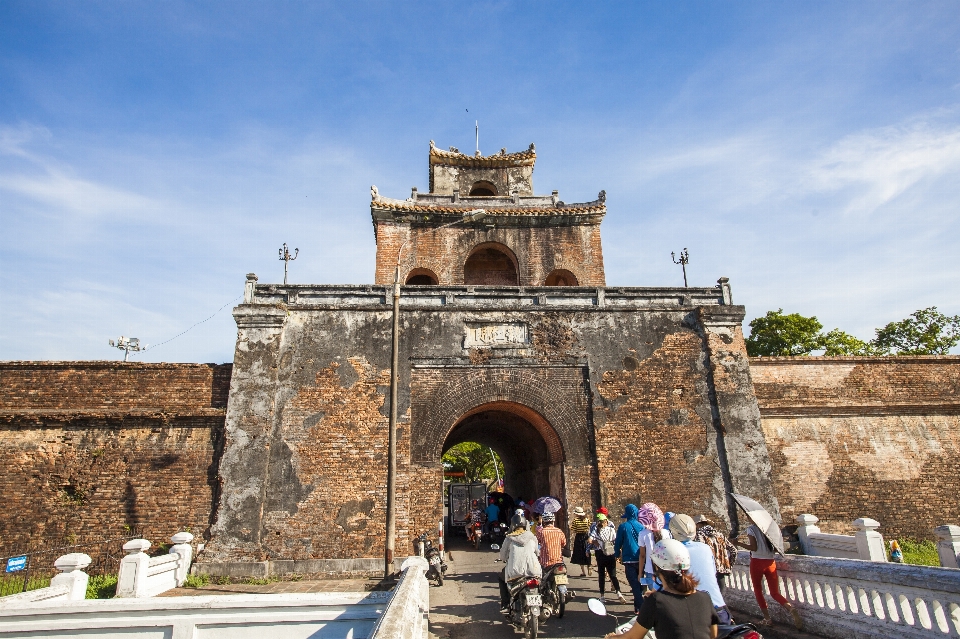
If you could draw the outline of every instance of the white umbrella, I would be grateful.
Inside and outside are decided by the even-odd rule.
[[[561,509],[561,505],[559,501],[552,497],[541,497],[534,502],[531,508],[534,512],[542,514],[552,514],[557,512]]]
[[[748,497],[738,494],[730,493],[737,503],[744,511],[752,522],[757,526],[767,539],[773,548],[783,556],[784,550],[782,533],[777,523],[764,507],[756,501]]]

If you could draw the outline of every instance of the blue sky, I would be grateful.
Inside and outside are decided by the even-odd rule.
[[[876,328],[928,305],[960,314],[960,266],[956,262],[960,204],[960,13],[955,2],[866,2],[563,3],[21,2],[6,0],[0,11],[0,359],[106,359],[118,357],[106,342],[123,334],[157,345],[227,305],[215,318],[138,358],[147,361],[231,361],[236,331],[228,306],[240,295],[247,271],[270,283],[283,280],[277,250],[284,241],[301,249],[290,278],[297,283],[371,283],[375,248],[369,213],[369,185],[388,196],[407,197],[411,185],[427,190],[427,143],[471,149],[476,118],[484,153],[537,145],[536,191],[558,190],[565,201],[587,201],[605,188],[609,212],[602,228],[609,285],[676,286],[683,280],[669,253],[689,247],[691,285],[713,285],[719,276],[731,277],[735,302],[747,305],[748,319],[781,306],[868,339]]]

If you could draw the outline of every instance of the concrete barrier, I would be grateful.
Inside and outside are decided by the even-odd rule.
[[[807,630],[829,639],[873,639],[879,637],[894,637],[908,639],[960,637],[960,570],[892,563],[789,555],[778,562],[779,590],[800,612]],[[749,572],[749,553],[740,552],[724,593],[725,600],[732,609],[760,616],[760,611],[753,593]],[[770,613],[783,624],[792,623],[783,609],[772,600],[768,600]],[[769,594],[764,580],[764,594]]]
[[[401,576],[389,604],[374,628],[371,639],[428,639],[429,587],[425,574],[429,567],[427,560],[418,556],[413,556],[406,559],[401,566]]]
[[[389,600],[389,593],[316,593],[174,597],[71,601],[59,606],[25,604],[13,609],[0,609],[0,637],[26,638],[60,636],[109,637],[133,637],[177,639],[232,639],[254,637],[282,637],[286,639],[303,639],[323,637],[351,637],[355,639],[367,639]]]

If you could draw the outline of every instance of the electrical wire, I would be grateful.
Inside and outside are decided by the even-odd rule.
[[[197,326],[208,321],[220,313],[223,309],[241,299],[243,295],[241,295],[228,302],[219,308],[215,313],[191,326],[182,332],[169,339],[154,345],[142,349],[142,352],[150,351],[174,340],[185,334]]]

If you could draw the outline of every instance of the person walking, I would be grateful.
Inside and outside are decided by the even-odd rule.
[[[624,567],[627,580],[631,588],[633,599],[634,612],[636,615],[639,611],[643,593],[642,585],[640,580],[642,571],[639,554],[640,546],[639,540],[644,527],[638,520],[638,508],[633,504],[627,504],[621,517],[624,521],[617,529],[615,540],[614,556],[620,560]]]
[[[644,598],[635,624],[625,634],[608,633],[604,639],[644,639],[651,629],[655,631],[657,639],[713,639],[717,637],[719,621],[708,594],[696,590],[697,582],[690,572],[690,557],[686,548],[676,540],[667,538],[654,545],[651,554],[656,576],[663,586],[663,590],[652,592]]]
[[[771,626],[772,622],[762,588],[762,580],[766,579],[771,598],[772,598],[789,612],[797,629],[802,629],[802,621],[798,612],[780,592],[775,552],[766,536],[755,524],[751,524],[746,530],[748,542],[744,543],[734,539],[734,544],[749,551],[751,555],[750,564],[750,575],[755,597],[763,615],[762,625]]]
[[[697,529],[696,541],[703,543],[710,547],[715,559],[717,584],[722,594],[726,586],[726,580],[732,572],[732,560],[736,557],[737,551],[736,547],[728,541],[722,533],[715,529],[712,521],[706,515],[697,515],[694,519]]]
[[[649,502],[642,505],[638,512],[637,517],[644,529],[638,537],[638,560],[641,573],[640,582],[642,586],[642,590],[654,588],[656,584],[654,577],[654,567],[652,561],[652,551],[655,544],[665,538],[670,538],[670,534],[665,528],[665,516],[659,507],[654,502]]]
[[[570,532],[574,537],[572,549],[571,563],[579,565],[581,569],[581,577],[592,576],[592,571],[590,553],[590,539],[589,535],[591,527],[591,523],[589,518],[583,508],[578,506],[573,511],[574,516],[570,524]]]
[[[508,583],[523,578],[542,578],[542,570],[538,557],[538,540],[528,529],[528,522],[521,513],[516,513],[511,520],[511,532],[507,535],[501,548],[499,556],[501,561],[505,563],[505,567],[499,575],[499,581],[501,613],[509,614],[510,594]]]
[[[626,599],[621,592],[616,572],[616,563],[615,550],[616,532],[613,525],[608,519],[606,514],[597,512],[596,523],[591,527],[590,538],[590,543],[596,557],[599,583],[600,600],[605,601],[605,577],[609,575],[611,585],[619,602],[626,603]]]
[[[682,513],[673,516],[669,525],[669,529],[673,538],[683,544],[690,555],[690,574],[698,581],[697,590],[708,592],[720,622],[724,624],[732,624],[732,619],[716,579],[716,563],[712,552],[709,546],[701,542],[695,540],[697,531],[695,522],[690,516]]]

